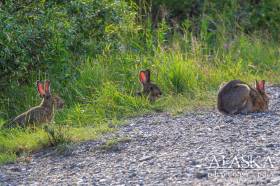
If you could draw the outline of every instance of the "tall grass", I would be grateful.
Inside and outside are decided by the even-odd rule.
[[[123,119],[155,111],[181,112],[188,108],[196,107],[197,108],[215,104],[216,91],[221,83],[236,78],[252,83],[254,79],[266,79],[270,82],[276,82],[280,79],[275,75],[280,69],[280,45],[257,35],[252,36],[241,33],[227,36],[223,27],[217,32],[213,43],[211,39],[213,33],[207,31],[207,21],[199,35],[191,33],[187,29],[183,32],[170,33],[167,25],[163,22],[157,30],[153,30],[150,23],[143,25],[126,25],[126,33],[119,33],[119,37],[122,44],[120,49],[110,49],[110,46],[106,47],[102,53],[98,55],[78,58],[82,65],[75,67],[78,75],[72,78],[72,81],[67,84],[62,84],[56,80],[56,74],[40,74],[41,79],[48,78],[52,79],[52,91],[60,94],[66,101],[66,107],[63,111],[56,114],[53,126],[58,133],[51,138],[48,130],[38,129],[34,131],[18,129],[0,131],[0,163],[14,161],[16,157],[52,144],[60,137],[68,141],[79,141],[97,138],[101,134],[114,130],[115,125],[121,124]],[[152,81],[159,85],[163,92],[163,96],[153,104],[143,97],[135,97],[135,92],[141,89],[138,77],[139,70],[150,68]],[[34,85],[20,88],[18,92],[12,92],[10,97],[2,102],[8,107],[20,105],[26,109],[40,102],[40,98],[36,94],[36,89]],[[4,118],[12,116],[2,110]],[[38,76],[30,77],[34,82]],[[0,123],[5,123],[4,119],[0,119]],[[16,86],[12,81],[11,86]]]

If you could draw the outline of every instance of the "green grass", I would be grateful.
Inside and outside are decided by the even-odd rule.
[[[164,33],[159,31],[155,36],[148,30],[145,37],[147,41],[143,45],[140,34],[128,33],[123,50],[107,50],[102,54],[95,56],[81,57],[82,65],[77,67],[78,75],[65,87],[55,80],[55,76],[50,75],[40,75],[41,79],[47,76],[52,79],[52,92],[58,92],[66,101],[66,107],[63,111],[56,114],[54,123],[46,129],[40,128],[34,131],[17,129],[0,131],[0,163],[14,162],[21,153],[30,153],[51,145],[56,145],[64,151],[73,142],[96,139],[105,133],[114,131],[116,126],[123,124],[123,119],[153,112],[169,112],[175,114],[181,113],[191,109],[196,109],[214,106],[216,101],[216,93],[221,83],[236,78],[252,83],[257,79],[265,79],[270,83],[279,81],[278,73],[280,69],[280,45],[269,40],[263,39],[259,36],[251,36],[240,34],[231,40],[227,39],[213,46],[202,40],[187,33],[183,35],[176,35],[168,44],[163,38]],[[151,70],[152,81],[159,85],[163,92],[163,96],[154,103],[150,103],[146,98],[135,97],[135,92],[141,89],[138,78],[139,70],[147,68]],[[23,87],[25,93],[23,98],[18,92],[14,92],[7,103],[7,107],[18,104],[22,106],[21,111],[39,103],[40,99],[36,94],[34,85]],[[6,122],[1,118],[0,124]],[[10,113],[4,113],[4,117]],[[15,114],[21,113],[17,110]]]

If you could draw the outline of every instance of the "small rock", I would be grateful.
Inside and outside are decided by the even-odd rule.
[[[208,174],[205,172],[197,172],[195,176],[197,176],[195,177],[199,179],[208,178]]]
[[[17,167],[12,167],[10,170],[14,172],[21,172],[22,171],[21,168]]]
[[[146,156],[142,157],[140,160],[139,158],[139,162],[147,161],[153,159],[155,157],[153,156]]]
[[[134,172],[129,174],[129,178],[135,177],[137,174]]]

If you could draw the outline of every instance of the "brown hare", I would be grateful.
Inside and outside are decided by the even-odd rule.
[[[162,93],[159,87],[155,84],[151,83],[150,78],[150,70],[146,69],[148,70],[143,70],[139,72],[139,79],[143,87],[142,92],[137,93],[137,95],[141,96],[143,95],[148,96],[149,101],[154,101],[162,95]]]
[[[55,109],[59,109],[63,108],[64,104],[64,103],[63,99],[58,96],[52,96],[50,90],[50,82],[51,81],[47,80],[45,82],[45,86],[39,81],[36,82],[37,86],[37,89],[40,95],[43,99],[40,105],[32,108],[16,117],[9,122],[4,125],[5,128],[9,128],[16,127],[16,126],[23,127],[27,126],[31,124],[35,125],[50,122],[53,118]]]
[[[241,113],[244,114],[252,112],[260,112],[267,111],[268,109],[269,100],[267,95],[265,91],[265,82],[264,80],[258,81],[256,81],[256,87],[254,88],[244,82],[240,80],[232,80],[221,87],[218,93],[217,107],[220,112],[226,114],[237,114]]]

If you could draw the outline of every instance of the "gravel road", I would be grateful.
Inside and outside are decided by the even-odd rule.
[[[22,163],[5,165],[0,167],[0,184],[5,185],[133,185],[262,185],[280,185],[280,87],[268,87],[271,98],[270,111],[266,113],[258,113],[246,115],[225,116],[213,110],[191,112],[175,117],[165,113],[151,115],[130,119],[127,125],[122,127],[115,133],[107,135],[99,141],[91,141],[76,145],[68,155],[60,155],[50,149],[34,154],[30,163]]]

